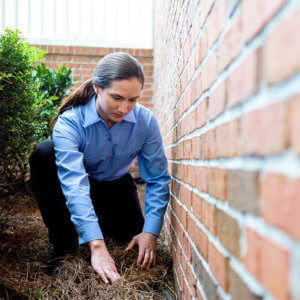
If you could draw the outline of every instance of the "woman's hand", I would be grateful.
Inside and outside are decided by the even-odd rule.
[[[104,240],[94,240],[89,242],[89,244],[91,251],[91,263],[93,268],[99,275],[101,279],[104,283],[112,283],[116,281],[121,278],[116,268],[115,263],[108,251],[105,244]]]
[[[133,238],[129,244],[126,249],[126,251],[131,249],[137,244],[139,248],[139,253],[137,261],[137,265],[144,269],[145,268],[150,268],[152,264],[154,267],[156,263],[156,246],[157,236],[151,233],[145,232],[143,232],[139,234],[133,237]]]

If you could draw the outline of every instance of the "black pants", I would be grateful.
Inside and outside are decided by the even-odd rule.
[[[65,203],[66,201],[61,188],[57,173],[57,167],[55,163],[55,154],[53,142],[48,139],[39,144],[30,156],[31,184],[35,197],[42,215],[43,220],[48,229],[49,235],[49,240],[54,246],[54,253],[57,255],[62,255],[76,251],[78,241],[77,233],[74,226],[70,219],[70,214]],[[119,242],[129,242],[131,238],[142,231],[144,220],[137,193],[137,188],[131,175],[128,173],[115,181],[101,182],[93,178],[89,177],[90,185],[90,192],[95,211],[98,217],[100,227],[105,238],[109,237]]]

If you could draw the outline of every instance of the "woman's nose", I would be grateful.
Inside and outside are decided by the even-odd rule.
[[[118,107],[118,111],[123,114],[126,114],[128,109],[128,106],[127,101],[124,101],[120,102],[120,103]]]

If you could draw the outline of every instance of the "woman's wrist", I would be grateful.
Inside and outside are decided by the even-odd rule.
[[[106,245],[103,239],[96,239],[98,240],[93,240],[88,242],[88,244],[92,253],[97,252],[102,250],[106,250],[107,251]]]

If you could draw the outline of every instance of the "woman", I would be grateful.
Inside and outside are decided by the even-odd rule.
[[[106,56],[99,62],[92,79],[85,82],[65,100],[59,110],[58,115],[54,120],[53,141],[45,141],[38,145],[30,157],[31,177],[32,187],[44,221],[49,231],[49,239],[53,246],[55,258],[76,251],[79,236],[79,244],[88,244],[91,251],[91,265],[105,283],[114,282],[121,278],[105,245],[104,238],[109,237],[117,241],[129,243],[126,250],[138,244],[139,250],[137,264],[146,269],[155,265],[156,255],[156,240],[162,228],[163,218],[169,198],[169,188],[170,176],[167,169],[167,160],[165,156],[158,124],[152,112],[136,102],[144,85],[144,76],[140,65],[135,58],[126,53],[118,52]],[[140,176],[146,182],[145,203],[145,221],[140,207],[135,183],[128,172],[130,165],[136,156],[138,157]]]

